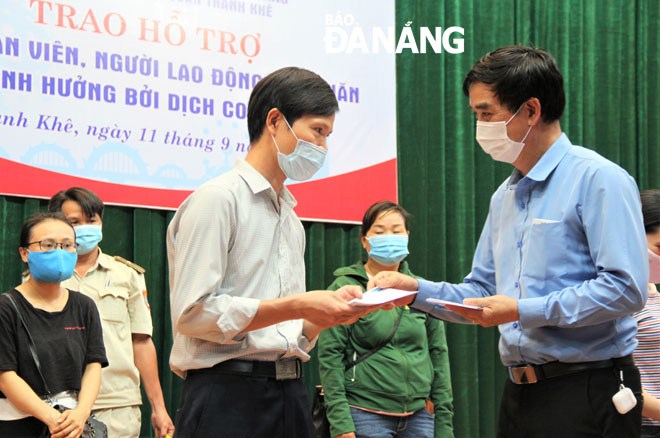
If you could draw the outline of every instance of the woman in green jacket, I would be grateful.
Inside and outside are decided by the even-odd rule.
[[[412,313],[406,306],[387,311],[379,310],[363,317],[353,324],[334,327],[321,332],[318,343],[321,381],[324,387],[331,436],[338,438],[395,438],[453,437],[452,416],[452,394],[444,324],[424,313]],[[404,259],[408,252],[408,213],[399,205],[389,201],[373,204],[364,215],[361,233],[361,242],[368,254],[367,262],[337,269],[333,274],[338,277],[329,287],[332,291],[346,284],[366,286],[369,278],[384,270],[396,270],[412,276]],[[346,369],[354,360],[382,345],[393,334],[392,338],[373,354],[356,365]]]

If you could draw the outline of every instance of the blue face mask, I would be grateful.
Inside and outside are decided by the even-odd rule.
[[[298,139],[291,127],[286,119],[284,119],[287,125],[297,141],[294,151],[287,155],[281,153],[275,139],[271,136],[278,152],[278,162],[280,167],[286,176],[292,180],[301,181],[311,178],[323,165],[327,153],[326,149],[304,140]]]
[[[77,254],[75,253],[60,249],[44,252],[29,252],[28,257],[28,264],[31,276],[38,281],[46,283],[58,283],[69,278],[73,275],[74,270],[77,259]]]
[[[403,260],[409,253],[408,248],[408,235],[383,234],[385,235],[375,235],[368,238],[370,246],[369,256],[380,264],[387,266],[391,266],[396,264]]]
[[[80,225],[74,227],[76,234],[76,243],[78,244],[77,253],[81,255],[87,254],[95,248],[102,239],[102,230],[100,225]]]

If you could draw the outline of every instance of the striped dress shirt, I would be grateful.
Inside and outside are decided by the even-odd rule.
[[[649,284],[649,296],[645,308],[634,315],[637,320],[638,328],[638,332],[637,336],[638,344],[634,354],[635,362],[640,371],[643,388],[653,396],[660,399],[660,296],[654,284]],[[660,426],[660,422],[644,417],[642,417],[642,424],[646,426]]]

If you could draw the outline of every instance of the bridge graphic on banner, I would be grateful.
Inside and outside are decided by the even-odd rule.
[[[55,144],[43,144],[33,147],[20,159],[22,163],[64,174],[116,182],[120,183],[172,189],[198,185],[220,174],[223,170],[223,166],[211,166],[209,160],[203,160],[204,171],[199,174],[199,179],[188,178],[185,171],[179,166],[174,164],[167,164],[160,167],[151,175],[148,170],[147,165],[136,149],[119,143],[106,143],[94,149],[84,164],[78,165],[76,160],[67,149]],[[0,158],[6,158],[10,156],[0,147]]]

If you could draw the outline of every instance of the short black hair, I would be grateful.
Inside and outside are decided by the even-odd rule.
[[[551,54],[542,48],[530,47],[519,45],[512,45],[503,47],[488,53],[475,63],[471,70],[467,74],[463,83],[463,92],[468,97],[470,88],[475,82],[480,82],[489,86],[502,105],[512,112],[517,111],[524,102],[531,98],[535,97],[539,99],[541,106],[541,115],[544,122],[549,123],[561,119],[565,106],[565,97],[563,79]]]
[[[388,212],[395,212],[401,214],[404,220],[404,225],[406,230],[409,231],[408,225],[410,214],[402,207],[396,203],[389,201],[384,201],[378,202],[370,206],[365,213],[362,221],[361,232],[361,236],[366,236],[369,230],[378,217],[383,213]]]
[[[332,89],[327,82],[314,72],[299,67],[285,67],[275,71],[260,80],[253,89],[249,99],[247,117],[249,138],[251,145],[261,137],[265,126],[268,113],[272,108],[277,108],[291,125],[299,118],[306,115],[331,116],[339,110],[337,99]]]
[[[86,216],[91,218],[98,214],[101,219],[103,218],[104,208],[104,204],[101,200],[95,193],[88,189],[80,187],[74,187],[61,191],[55,194],[49,201],[48,206],[48,210],[52,212],[61,212],[63,203],[70,200],[78,203]]]
[[[640,193],[645,231],[647,234],[654,233],[660,228],[660,190],[654,189],[645,190]]]
[[[31,240],[31,233],[33,228],[37,225],[47,220],[58,220],[63,222],[70,226],[74,231],[75,236],[75,229],[61,212],[36,212],[31,215],[23,224],[20,231],[19,240],[19,247],[27,248]]]

